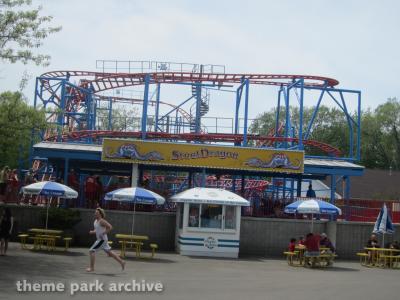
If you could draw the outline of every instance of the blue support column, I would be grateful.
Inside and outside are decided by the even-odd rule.
[[[145,82],[144,89],[144,94],[143,103],[142,114],[141,127],[142,135],[142,139],[146,139],[147,123],[147,112],[149,97],[149,90],[150,80],[150,76],[148,73],[146,76],[145,74],[144,84]]]
[[[336,175],[331,175],[331,182],[330,186],[331,190],[330,197],[330,203],[334,204],[335,202],[336,183]]]
[[[241,85],[237,88],[236,95],[236,101],[235,118],[235,129],[234,133],[237,134],[239,134],[239,112],[241,99],[243,88],[244,80],[242,77],[241,81]]]
[[[33,166],[32,165],[33,155],[33,144],[35,132],[33,128],[31,131],[31,137],[29,151],[29,167]],[[38,78],[36,78],[35,85],[34,102],[34,109],[36,110],[37,103],[38,89]]]
[[[64,175],[63,173],[64,184],[67,185],[68,183],[68,178],[69,162],[69,158],[65,158],[64,163]]]
[[[303,142],[303,113],[304,109],[303,105],[304,101],[304,79],[303,77],[300,81],[301,86],[300,91],[300,97],[299,120],[298,140],[298,148],[299,150],[303,150],[304,149]]]
[[[343,107],[343,110],[345,114],[349,128],[349,136],[350,134],[349,141],[349,157],[352,158],[354,157],[354,153],[353,146],[354,148],[353,129],[353,124],[350,116],[349,115],[344,97],[342,92],[339,92]]]
[[[285,138],[287,138],[289,137],[290,121],[290,110],[289,103],[290,105],[289,98],[289,89],[286,88],[282,91],[284,91],[285,103]],[[286,140],[284,144],[286,148],[288,147],[288,143]],[[286,94],[285,92],[286,90]]]
[[[248,120],[248,107],[249,91],[250,83],[248,78],[245,82],[245,104],[244,121],[243,144],[242,146],[246,147],[247,145],[247,138]]]
[[[62,133],[64,125],[65,104],[65,80],[62,80],[60,84],[61,84],[61,92],[59,109],[57,121],[57,141],[59,142],[61,141]]]
[[[108,130],[112,130],[113,129],[112,126],[112,99],[113,98],[109,97],[109,107],[108,122]]]
[[[343,196],[345,201],[345,220],[349,221],[350,213],[349,203],[350,197],[350,177],[348,176],[344,176],[343,181],[344,179],[345,187],[343,192]]]
[[[161,84],[159,82],[157,85],[156,95],[156,99],[155,116],[155,132],[159,131],[158,130],[159,114],[160,96],[160,88]]]
[[[311,131],[312,124],[313,124],[319,109],[320,105],[322,101],[325,90],[325,88],[324,88],[321,93],[316,106],[315,108],[312,116],[307,127],[307,128],[304,139],[308,139],[309,136]]]
[[[278,93],[278,99],[276,115],[275,128],[275,136],[278,136],[278,132],[279,122],[280,115],[281,101],[282,87],[281,87]]]
[[[197,134],[199,134],[201,130],[201,100],[202,102],[201,95],[201,83],[196,83],[196,113],[195,126],[195,130]]]

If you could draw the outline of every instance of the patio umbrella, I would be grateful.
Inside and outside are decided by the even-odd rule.
[[[56,182],[48,181],[41,181],[43,182],[38,182],[22,187],[21,191],[25,195],[39,195],[49,197],[51,198],[48,202],[47,200],[46,219],[45,227],[47,230],[48,222],[48,212],[52,197],[56,197],[70,199],[78,197],[78,192],[65,185]]]
[[[111,200],[123,202],[127,202],[134,203],[134,211],[132,217],[132,225],[131,232],[133,236],[134,224],[135,210],[136,204],[160,205],[165,204],[165,198],[158,194],[149,190],[143,188],[137,187],[131,187],[129,188],[123,188],[115,190],[106,194],[104,198],[107,201],[111,201]]]
[[[383,236],[383,243],[382,247],[384,247],[384,242],[385,234],[393,234],[394,232],[394,227],[390,216],[387,207],[385,203],[384,204],[378,216],[374,226],[373,233],[381,233]]]
[[[341,209],[330,203],[320,200],[316,199],[312,199],[308,200],[301,199],[290,204],[285,207],[284,212],[293,214],[297,213],[306,214],[311,214],[311,233],[313,230],[313,214],[337,214],[341,215]]]
[[[250,205],[249,201],[238,195],[230,191],[219,188],[211,188],[197,187],[190,189],[186,190],[171,197],[171,201],[175,202],[186,203],[208,203],[224,205],[249,206]]]

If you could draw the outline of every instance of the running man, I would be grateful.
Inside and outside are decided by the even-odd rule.
[[[113,258],[119,262],[123,271],[125,267],[125,262],[116,254],[112,250],[108,243],[108,239],[107,235],[112,229],[111,224],[107,222],[104,218],[105,214],[104,210],[100,208],[96,208],[95,213],[94,229],[89,232],[91,234],[96,234],[97,239],[91,247],[89,251],[90,255],[90,267],[85,270],[88,272],[94,272],[95,256],[95,252],[102,249],[107,253],[107,255]]]

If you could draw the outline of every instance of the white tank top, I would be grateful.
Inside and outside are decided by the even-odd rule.
[[[104,233],[106,229],[105,227],[101,226],[100,222],[96,219],[94,222],[94,227],[96,234],[97,240],[101,240],[108,241],[108,239],[107,234],[104,234]]]

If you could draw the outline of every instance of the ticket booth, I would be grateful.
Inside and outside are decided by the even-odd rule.
[[[249,202],[245,199],[227,190],[212,188],[194,188],[182,192],[172,197],[171,200],[177,203],[177,211],[176,234],[175,242],[177,251],[182,255],[224,257],[237,258],[239,253],[240,237],[241,206],[249,206]]]

